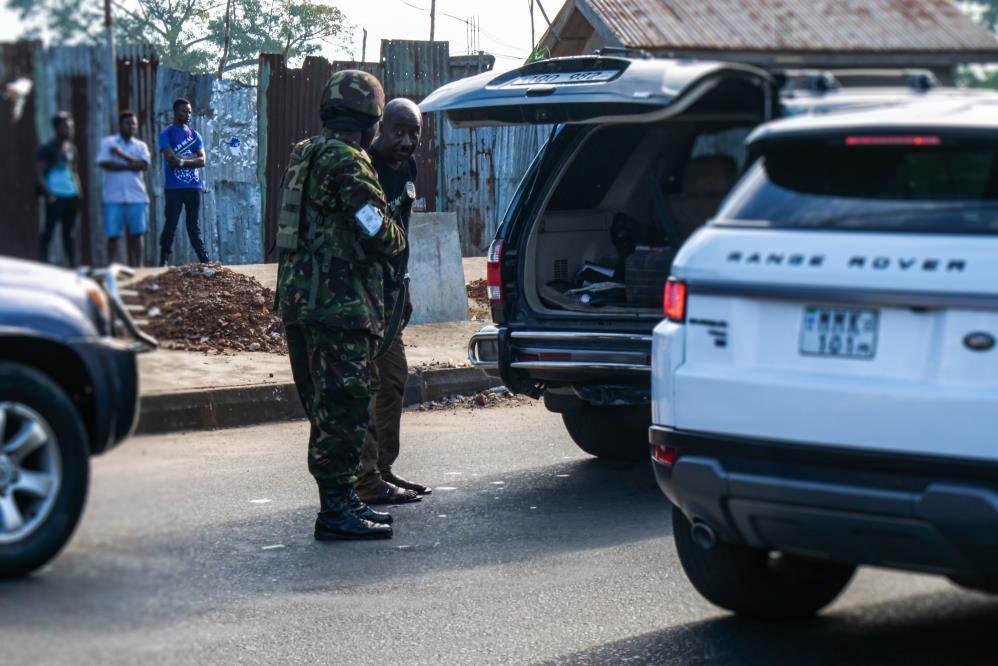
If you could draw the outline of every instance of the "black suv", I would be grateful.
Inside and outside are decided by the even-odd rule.
[[[468,356],[474,365],[497,368],[509,389],[544,399],[548,409],[562,414],[569,433],[582,449],[598,457],[639,459],[647,456],[652,329],[663,317],[663,287],[678,248],[710,218],[750,161],[744,139],[762,122],[781,116],[890,105],[920,97],[969,94],[936,87],[930,73],[894,71],[875,86],[854,87],[826,72],[768,72],[740,64],[595,55],[538,61],[504,74],[488,73],[451,83],[435,91],[420,105],[424,112],[443,111],[456,127],[542,123],[551,127],[550,136],[534,160],[510,204],[488,254],[488,283],[494,323],[472,338]]]
[[[132,432],[138,415],[138,383],[135,353],[156,347],[156,341],[138,330],[119,297],[116,284],[121,268],[73,272],[36,263],[0,257],[0,579],[24,576],[52,559],[69,540],[85,505],[89,474],[89,457],[110,450]],[[119,327],[135,340],[128,344],[113,335]]]

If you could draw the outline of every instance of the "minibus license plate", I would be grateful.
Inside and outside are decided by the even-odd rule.
[[[800,351],[801,355],[861,359],[874,359],[876,352],[879,318],[879,311],[867,309],[833,308],[827,307],[805,307],[800,338]]]

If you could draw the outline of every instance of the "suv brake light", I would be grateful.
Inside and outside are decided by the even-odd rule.
[[[501,286],[502,282],[501,267],[502,254],[504,245],[502,240],[496,239],[490,245],[487,256],[487,291],[490,305],[494,308],[502,304],[502,293]]]
[[[872,135],[865,135],[861,136],[848,136],[845,141],[847,146],[937,146],[941,145],[941,139],[937,136],[919,135],[909,135],[905,136],[895,135],[880,136]]]
[[[664,314],[670,321],[681,323],[685,320],[687,295],[687,290],[685,282],[670,278],[666,283],[664,293]]]

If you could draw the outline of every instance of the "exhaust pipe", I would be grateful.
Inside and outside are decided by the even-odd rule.
[[[716,545],[717,539],[715,532],[709,525],[701,521],[695,521],[691,528],[691,535],[693,540],[696,545],[705,550],[710,550]]]

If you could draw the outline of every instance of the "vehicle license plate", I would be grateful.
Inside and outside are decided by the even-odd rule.
[[[537,74],[517,77],[505,85],[511,87],[542,85],[552,85],[576,83],[587,83],[608,81],[618,74],[619,70],[595,70],[593,71],[567,72]]]
[[[800,339],[800,351],[802,355],[863,359],[875,358],[877,342],[879,314],[876,310],[862,309],[812,307],[805,307]]]

